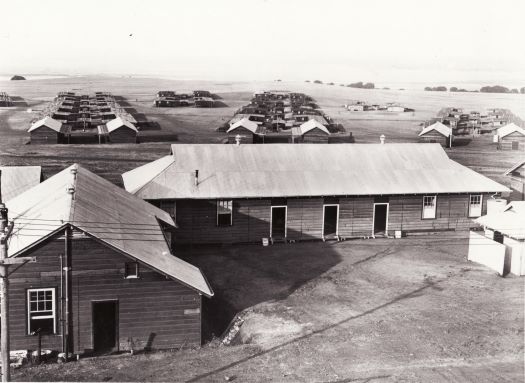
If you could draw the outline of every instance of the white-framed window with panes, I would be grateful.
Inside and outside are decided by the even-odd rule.
[[[27,331],[29,335],[39,330],[43,334],[56,334],[56,305],[55,288],[36,288],[36,289],[27,289]]]
[[[222,226],[231,226],[233,222],[233,200],[217,200],[217,226],[221,227]]]
[[[425,219],[435,219],[436,217],[437,200],[437,196],[435,195],[432,195],[428,196],[423,196],[422,207],[422,218]]]
[[[482,213],[482,195],[480,194],[471,194],[469,197],[469,209],[468,213],[469,217],[480,217]]]

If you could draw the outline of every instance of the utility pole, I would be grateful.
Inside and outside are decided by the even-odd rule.
[[[10,382],[10,355],[9,332],[9,302],[8,289],[9,285],[8,276],[8,266],[12,264],[23,264],[27,262],[36,262],[34,257],[8,258],[8,242],[13,229],[14,223],[12,220],[8,225],[8,210],[2,201],[1,188],[1,170],[0,173],[0,316],[0,346],[2,374],[2,382]]]

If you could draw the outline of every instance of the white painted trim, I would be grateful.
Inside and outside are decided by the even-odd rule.
[[[273,236],[273,209],[276,208],[285,208],[285,239],[287,236],[287,206],[285,205],[279,205],[277,206],[271,206],[270,225],[270,238],[274,237]]]
[[[374,203],[373,213],[372,232],[372,236],[375,236],[375,230],[374,232],[375,224],[375,215],[376,205],[387,205],[386,217],[385,234],[386,236],[388,232],[389,214],[389,202],[386,203]]]
[[[53,334],[57,333],[56,323],[57,321],[56,289],[57,288],[52,287],[48,288],[33,288],[27,289],[27,295],[26,299],[27,309],[26,313],[27,317],[27,332],[30,336],[31,324],[30,326],[31,318],[31,313],[34,311],[31,311],[31,302],[30,295],[31,297],[31,292],[46,291],[50,290],[52,293],[52,315],[45,315],[37,316],[37,318],[44,319],[48,319],[53,318]]]
[[[483,194],[469,194],[468,207],[468,217],[471,218],[476,218],[481,216],[483,212]],[[471,196],[477,196],[479,195],[480,197],[480,210],[479,215],[472,215],[471,212]]]
[[[339,227],[339,215],[340,211],[339,204],[323,204],[322,226],[322,235],[324,238],[324,234],[325,216],[325,207],[330,206],[336,206],[337,208],[336,229],[336,231],[335,235],[337,236],[339,235],[338,231]]]
[[[421,218],[424,220],[436,219],[437,215],[437,195],[433,194],[435,195],[423,195],[422,200],[422,211]],[[433,197],[434,199],[434,203],[433,216],[431,217],[425,217],[425,204],[424,206],[425,197]]]

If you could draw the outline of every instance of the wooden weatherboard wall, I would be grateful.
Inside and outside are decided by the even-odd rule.
[[[180,200],[176,202],[175,217],[178,227],[174,232],[173,238],[176,243],[225,243],[258,242],[263,238],[270,238],[270,228],[272,199],[233,199],[232,226],[217,226],[217,211],[216,200]],[[375,196],[368,197],[294,198],[284,199],[287,210],[287,239],[292,240],[323,239],[323,204],[339,204],[338,236],[342,237],[359,237],[372,235]],[[453,230],[463,230],[476,226],[469,217],[469,194],[460,195],[437,195],[436,219],[422,219],[422,195],[409,195],[380,197],[380,201],[389,202],[388,233],[392,236],[397,229],[406,232]],[[152,202],[173,214],[173,201],[159,205],[158,201]],[[483,198],[482,214],[486,213],[486,203],[490,195],[484,193]]]
[[[93,350],[92,302],[114,300],[118,301],[118,347],[121,351],[130,349],[132,344],[135,351],[146,348],[159,349],[201,344],[201,297],[199,293],[180,283],[166,277],[144,265],[139,263],[139,278],[131,279],[124,278],[125,263],[134,261],[94,239],[75,232],[72,241],[71,259],[72,275],[71,281],[72,297],[73,346],[76,353]],[[37,262],[26,264],[10,276],[10,305],[11,345],[12,349],[36,349],[36,337],[27,334],[27,288],[55,288],[57,335],[42,335],[42,348],[60,350],[62,342],[60,320],[60,255],[64,253],[64,239],[54,238],[25,254],[29,256],[36,256]]]

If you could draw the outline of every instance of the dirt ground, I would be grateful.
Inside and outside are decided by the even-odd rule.
[[[186,250],[177,254],[202,267],[215,290],[215,301],[224,303],[231,312],[242,311],[245,321],[238,336],[237,345],[225,346],[213,341],[198,349],[130,356],[125,355],[83,360],[65,365],[52,365],[18,370],[13,376],[18,380],[190,381],[225,381],[225,377],[238,381],[319,382],[466,382],[524,381],[524,285],[522,279],[515,277],[501,278],[485,267],[466,261],[467,243],[465,234],[441,234],[427,237],[406,238],[399,240],[387,239],[302,243],[266,247],[251,245]]]

